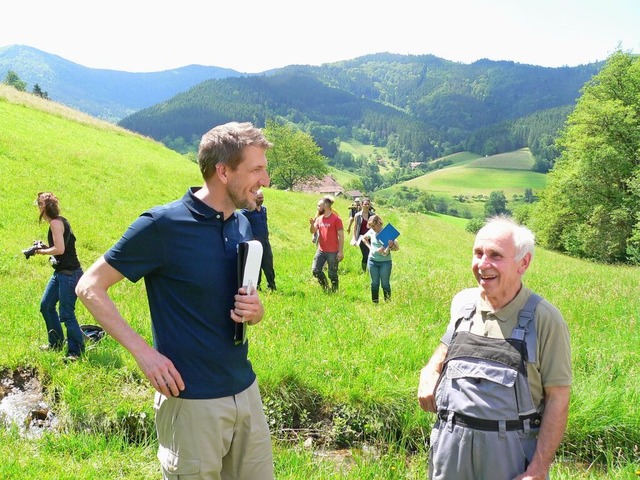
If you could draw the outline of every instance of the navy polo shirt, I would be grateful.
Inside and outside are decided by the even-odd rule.
[[[247,356],[248,344],[234,345],[234,323],[230,316],[238,286],[237,269],[238,243],[252,238],[251,228],[246,218],[235,213],[225,221],[222,213],[215,211],[193,195],[199,189],[194,187],[189,190],[182,199],[146,211],[132,224],[117,243],[103,256],[107,262],[133,283],[144,277],[150,311],[154,347],[172,361],[184,380],[186,387],[180,398],[197,399],[218,398],[237,394],[250,386],[256,378]]]

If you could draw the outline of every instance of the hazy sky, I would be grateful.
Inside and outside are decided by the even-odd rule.
[[[382,52],[405,54],[431,54],[450,60],[466,63],[485,58],[553,67],[578,65],[605,59],[620,46],[625,51],[640,53],[640,0],[324,0],[320,1],[266,0],[182,0],[173,2],[142,0],[112,0],[108,2],[80,2],[76,0],[28,0],[6,2],[0,11],[0,47],[17,44],[31,46],[88,67],[140,72],[158,71],[194,64],[230,68],[248,74],[295,64],[317,65]]]

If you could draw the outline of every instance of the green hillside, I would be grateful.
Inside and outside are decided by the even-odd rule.
[[[452,196],[461,194],[469,196],[480,195],[488,195],[495,190],[503,190],[508,198],[515,194],[523,194],[525,188],[531,188],[538,192],[545,184],[545,175],[531,171],[534,160],[527,148],[518,151],[486,157],[474,158],[459,162],[445,168],[428,173],[423,176],[410,180],[401,184],[411,187],[416,187],[434,193],[442,193]]]
[[[486,157],[481,157],[472,153],[465,152],[434,160],[436,162],[448,159],[452,161],[450,165],[415,178],[376,192],[376,197],[388,198],[402,188],[415,188],[433,195],[447,199],[459,212],[469,211],[475,217],[483,216],[484,203],[492,191],[503,191],[507,200],[507,208],[512,209],[521,204],[525,189],[530,188],[536,196],[546,185],[546,175],[532,171],[534,159],[528,148],[515,151]]]
[[[337,169],[333,167],[329,167],[329,174],[333,176],[337,183],[344,187],[350,182],[359,178],[358,176],[350,172],[342,170]]]
[[[346,246],[346,257],[340,266],[340,293],[328,296],[322,292],[309,271],[314,252],[306,219],[315,212],[317,196],[269,189],[265,189],[279,291],[261,294],[267,312],[263,322],[249,331],[250,357],[257,372],[274,440],[277,479],[323,480],[330,478],[383,479],[427,478],[425,444],[434,418],[420,410],[415,399],[419,372],[438,343],[448,321],[450,299],[455,292],[474,283],[469,269],[473,237],[464,230],[464,220],[378,208],[379,215],[399,229],[401,249],[393,254],[393,301],[375,306],[370,302],[368,277],[360,273],[360,249]],[[111,246],[143,209],[181,197],[189,186],[202,184],[197,166],[158,143],[27,94],[19,95],[0,85],[0,200],[4,210],[0,222],[0,339],[0,372],[8,377],[15,371],[30,372],[42,381],[47,402],[58,419],[57,431],[31,438],[22,436],[19,426],[0,431],[0,478],[53,480],[61,478],[146,480],[159,477],[153,421],[153,391],[130,355],[109,337],[93,347],[80,362],[66,366],[58,354],[38,350],[47,337],[37,305],[52,270],[43,257],[26,260],[20,251],[47,234],[46,224],[38,224],[33,200],[38,191],[50,190],[57,194],[78,239],[78,254],[85,268]],[[568,431],[551,478],[631,478],[638,467],[637,447],[640,443],[640,394],[637,386],[640,300],[636,294],[640,271],[634,268],[593,264],[539,249],[525,279],[528,285],[559,307],[569,324],[573,345],[574,382]],[[143,282],[134,284],[124,281],[113,287],[111,293],[126,319],[150,341],[151,335]],[[80,323],[94,323],[82,305],[77,306]],[[346,220],[348,200],[337,199],[337,210]],[[473,169],[477,174],[493,170],[463,165],[449,167]],[[314,447],[306,449],[301,446],[310,439]]]
[[[524,148],[516,151],[482,157],[475,160],[468,165],[471,168],[481,168],[530,171],[534,167],[535,159],[528,148]]]
[[[452,165],[458,164],[463,162],[466,163],[479,158],[482,158],[482,156],[471,152],[460,152],[449,155],[436,159],[430,161],[429,164],[448,163]]]
[[[445,60],[429,55],[403,55],[380,53],[318,66],[292,65],[263,74],[206,81],[168,100],[137,112],[121,120],[120,125],[162,141],[179,151],[186,152],[213,121],[219,123],[231,120],[249,120],[262,126],[267,118],[279,118],[294,123],[304,131],[315,131],[314,137],[319,145],[333,156],[334,141],[352,138],[364,144],[386,147],[403,164],[435,158],[463,148],[482,154],[505,152],[528,146],[547,157],[549,140],[555,138],[583,85],[602,67],[598,64],[554,69],[504,62],[482,60],[469,65]]]

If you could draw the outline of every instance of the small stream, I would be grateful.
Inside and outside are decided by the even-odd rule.
[[[0,422],[8,428],[13,425],[17,426],[21,435],[28,437],[39,437],[45,430],[55,429],[58,423],[56,417],[44,399],[42,385],[34,373],[26,370],[5,373],[0,380]]]

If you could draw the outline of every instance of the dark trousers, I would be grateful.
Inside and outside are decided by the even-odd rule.
[[[325,291],[329,291],[337,292],[339,284],[338,269],[339,263],[337,259],[337,252],[323,252],[318,248],[314,257],[312,265],[312,272]],[[323,270],[325,263],[328,265],[328,275],[331,282],[331,288],[329,288],[326,277]]]
[[[362,256],[361,265],[363,273],[364,272],[366,272],[367,268],[369,253],[370,249],[364,241],[361,241],[359,244]]]
[[[263,247],[263,253],[261,265],[261,269],[259,274],[258,283],[258,287],[260,287],[263,271],[267,281],[267,287],[270,289],[275,290],[276,288],[272,249],[268,240],[258,239],[261,243]]]

